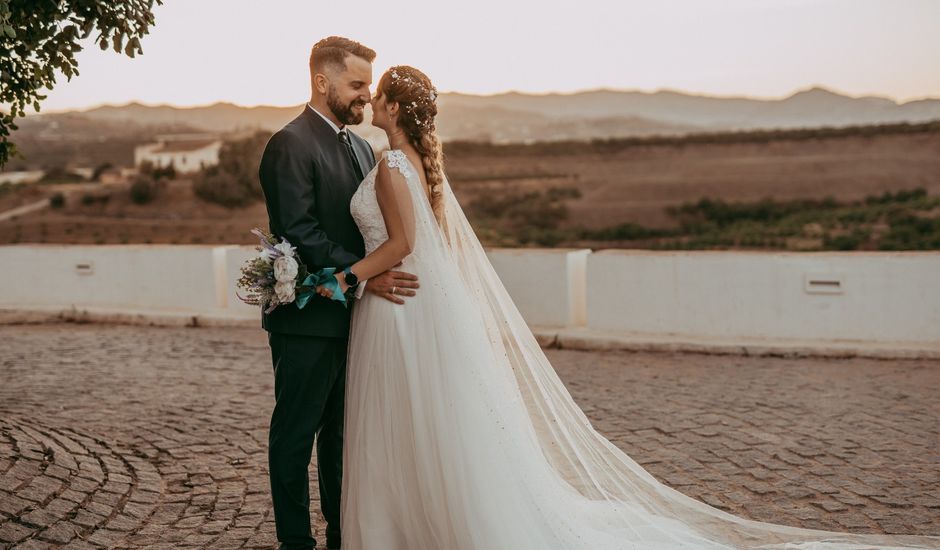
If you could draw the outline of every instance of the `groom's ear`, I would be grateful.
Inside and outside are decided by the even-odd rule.
[[[324,74],[320,73],[314,73],[312,80],[312,86],[318,93],[322,95],[326,95],[329,87],[329,79]]]

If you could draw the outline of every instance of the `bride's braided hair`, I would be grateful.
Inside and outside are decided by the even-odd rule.
[[[443,170],[443,153],[440,141],[436,134],[435,118],[437,114],[437,92],[428,77],[419,70],[409,66],[395,66],[386,71],[380,79],[378,87],[386,97],[388,102],[397,102],[400,106],[399,125],[422,158],[422,162],[425,169],[432,210],[440,225],[444,227],[443,188],[444,177]]]

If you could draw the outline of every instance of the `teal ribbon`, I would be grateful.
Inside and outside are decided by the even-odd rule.
[[[301,286],[310,288],[302,291],[296,295],[296,299],[297,307],[302,309],[316,293],[316,287],[320,286],[324,286],[332,291],[332,300],[342,302],[344,307],[348,307],[348,303],[344,294],[341,290],[339,283],[335,276],[336,268],[331,267],[322,269],[314,273],[310,274],[301,282]]]

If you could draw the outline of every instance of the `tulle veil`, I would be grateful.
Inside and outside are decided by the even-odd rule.
[[[940,548],[940,537],[897,535],[854,534],[798,528],[744,519],[715,508],[666,486],[595,430],[563,384],[500,280],[445,177],[443,192],[444,208],[443,224],[433,223],[434,217],[423,190],[412,187],[411,191],[416,204],[415,215],[418,227],[439,234],[431,236],[438,250],[445,249],[457,267],[463,282],[480,308],[495,356],[506,358],[505,368],[511,369],[541,449],[554,472],[581,495],[615,518],[617,509],[632,509],[631,521],[624,516],[623,522],[635,521],[637,508],[683,532],[675,547],[689,547],[689,540],[697,548],[786,548],[793,549]],[[636,527],[626,524],[620,527],[626,534]]]

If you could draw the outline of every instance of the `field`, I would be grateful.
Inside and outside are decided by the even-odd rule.
[[[464,207],[488,243],[504,245],[575,245],[596,247],[787,248],[808,249],[827,248],[822,241],[853,232],[852,219],[877,228],[903,217],[896,208],[883,207],[899,197],[891,194],[879,207],[870,197],[920,188],[920,196],[900,195],[915,219],[937,220],[940,211],[940,123],[915,126],[863,127],[857,130],[758,132],[693,137],[520,145],[452,143],[445,146],[448,175]],[[190,180],[180,179],[166,183],[150,204],[133,203],[125,186],[72,186],[63,206],[0,222],[0,243],[31,242],[82,243],[251,243],[250,227],[267,225],[263,203],[231,209],[204,201],[193,194]],[[696,205],[704,197],[724,208],[744,203],[769,205],[774,223],[781,222],[775,211],[793,209],[800,199],[829,200],[816,207],[801,208],[800,227],[810,226],[806,238],[733,240],[720,238],[687,246],[681,236],[711,229],[695,223]],[[55,184],[0,190],[0,205],[5,209],[56,192]],[[760,234],[767,220],[759,216],[735,231]],[[844,226],[827,235],[826,229],[833,216]],[[520,238],[514,233],[529,234],[535,238]],[[878,248],[874,242],[857,248]]]
[[[236,244],[253,243],[256,239],[247,233],[254,226],[266,227],[267,217],[264,204],[259,202],[244,208],[231,209],[203,201],[194,195],[190,179],[180,179],[165,184],[152,202],[142,205],[132,202],[127,185],[122,185],[68,190],[64,207],[44,210],[0,223],[0,243],[34,242],[49,243],[93,244],[161,243],[166,244],[215,243]],[[47,186],[50,193],[57,186]]]
[[[672,139],[661,145],[642,140],[617,147],[617,142],[570,147],[550,145],[518,147],[462,147],[467,150],[449,153],[449,177],[467,198],[480,194],[543,189],[552,186],[568,186],[578,188],[582,197],[568,202],[569,217],[565,224],[599,228],[629,222],[657,228],[674,227],[678,224],[665,212],[666,207],[708,198],[730,201],[755,201],[766,198],[781,200],[830,196],[840,201],[857,200],[873,194],[922,187],[932,196],[940,195],[940,124],[930,131],[790,139],[757,140],[722,143],[698,143]]]

